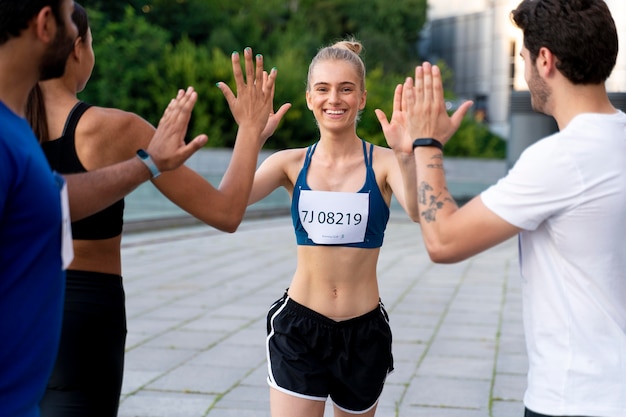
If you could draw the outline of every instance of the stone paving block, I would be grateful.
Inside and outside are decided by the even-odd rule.
[[[400,404],[400,400],[407,388],[406,384],[393,383],[394,378],[396,371],[390,375],[389,375],[382,392],[377,409],[377,415],[383,416],[394,415],[396,410]]]
[[[456,305],[450,308],[446,315],[444,323],[450,324],[473,325],[493,326],[493,328],[497,328],[500,320],[497,308],[493,311],[478,311],[474,308],[470,310],[460,308]],[[472,304],[476,305],[476,299]]]
[[[478,325],[448,324],[444,322],[437,333],[437,338],[444,338],[466,340],[472,340],[495,341],[497,334],[497,329],[492,326]]]
[[[200,353],[188,362],[189,365],[212,366],[227,366],[235,368],[253,369],[260,365],[265,363],[266,359],[265,349],[263,343],[253,346],[247,346],[228,343],[220,343],[211,349]]]
[[[415,406],[439,408],[452,408],[474,410],[488,410],[491,380],[448,378],[440,378],[429,376],[417,376],[412,380],[402,404],[402,408],[407,407]]]
[[[185,363],[196,356],[198,352],[193,350],[185,349],[171,349],[157,348],[143,345],[126,352],[125,357],[125,371],[134,371],[165,372],[177,366]]]
[[[118,417],[200,417],[204,416],[206,412],[215,400],[215,396],[173,393],[167,392],[151,392],[149,391],[127,398],[123,401],[119,412]]]
[[[189,365],[185,364],[161,376],[161,377],[147,385],[147,390],[155,390],[185,392],[211,394],[222,394],[228,391],[244,378],[247,373],[246,369],[231,367],[226,364],[219,367],[211,366]]]
[[[225,341],[225,343],[242,346],[253,346],[259,348],[264,351],[265,349],[265,343],[267,335],[266,330],[265,319],[261,320],[255,320],[248,326],[239,330],[239,331],[230,335]]]
[[[496,373],[493,389],[493,398],[498,400],[509,401],[522,401],[527,385],[527,380],[526,375],[516,375]]]
[[[151,347],[165,349],[180,349],[201,351],[209,348],[223,338],[223,335],[215,332],[205,332],[175,329],[163,333],[145,343],[146,346]]]
[[[182,302],[170,302],[170,303],[162,305],[151,311],[145,311],[143,315],[148,315],[153,319],[176,320],[182,323],[196,319],[206,313],[207,309],[201,306],[192,306]]]
[[[421,358],[428,346],[426,343],[409,341],[402,341],[394,340],[392,344],[392,353],[394,357],[394,361],[409,361],[414,363],[420,358]]]
[[[269,412],[269,387],[266,385],[262,387],[258,386],[240,385],[237,389],[227,393],[215,403],[215,408],[220,409],[259,410]],[[210,414],[212,416],[215,409]]]
[[[433,377],[444,377],[467,379],[475,379],[489,381],[493,374],[493,359],[472,358],[467,357],[436,356],[429,354],[421,361],[417,374],[420,377],[428,376]]]
[[[429,355],[442,356],[457,356],[467,358],[480,358],[493,361],[495,355],[496,349],[495,341],[489,340],[463,340],[461,343],[458,339],[437,338],[432,344],[429,349]]]
[[[233,317],[216,317],[212,312],[186,323],[180,328],[181,330],[202,331],[225,334],[230,333],[246,326],[250,323],[247,318]]]
[[[402,326],[392,325],[393,339],[394,344],[398,343],[411,344],[425,344],[429,343],[435,333],[435,329],[407,326]]]
[[[134,393],[139,390],[145,386],[150,382],[156,379],[162,375],[162,371],[155,371],[137,370],[129,369],[125,368],[122,387],[121,391],[123,396],[127,394]]]
[[[224,408],[218,407],[211,410],[207,416],[210,417],[270,417],[270,412],[269,407],[265,409],[243,409],[235,407]]]
[[[394,358],[394,369],[392,373],[388,375],[387,379],[387,383],[395,385],[401,385],[405,387],[409,385],[415,374],[416,370],[416,365],[415,361],[400,361]]]
[[[497,360],[496,366],[499,373],[511,374],[515,374],[526,375],[528,371],[528,359],[526,354],[516,353],[511,353],[500,351]]]
[[[128,333],[137,333],[155,336],[163,333],[169,330],[174,329],[180,324],[180,321],[175,319],[165,319],[161,318],[157,319],[150,317],[138,317],[128,321]]]
[[[403,406],[400,410],[398,417],[489,417],[484,410],[480,410],[459,408],[451,408],[447,407],[443,408],[423,407],[417,406]]]
[[[526,356],[526,350],[525,339],[523,334],[508,334],[502,334],[499,339],[499,350],[506,353],[515,354]]]
[[[520,417],[524,415],[524,404],[520,401],[494,401],[492,405],[492,417]]]

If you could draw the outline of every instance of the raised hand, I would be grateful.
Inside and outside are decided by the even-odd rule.
[[[390,148],[397,152],[402,152],[412,154],[412,143],[413,139],[409,134],[407,127],[407,115],[403,108],[402,103],[403,85],[399,83],[396,87],[394,94],[393,108],[391,120],[389,122],[384,112],[376,108],[375,113],[381,125],[386,141]]]
[[[261,132],[261,137],[264,142],[273,134],[283,117],[292,105],[289,103],[285,103],[279,108],[277,112],[273,112],[273,105],[271,110],[265,127],[262,133]],[[275,84],[274,84],[271,91],[271,95],[272,103],[274,96],[275,88]],[[266,80],[268,76],[267,72],[264,71],[264,80]]]
[[[436,67],[425,61],[421,66],[416,67],[415,74],[415,82],[410,78],[406,79],[402,92],[402,108],[406,111],[407,131],[411,138],[434,138],[445,144],[459,127],[463,118],[473,103],[469,101],[464,102],[450,117],[447,112],[443,92],[443,87],[440,70]]]
[[[188,158],[205,144],[208,139],[206,135],[199,135],[186,145],[185,138],[189,122],[193,108],[197,100],[197,94],[191,86],[186,90],[179,90],[178,94],[175,98],[171,100],[162,117],[147,149],[152,158],[161,172],[176,169],[185,162]]]
[[[263,55],[256,54],[256,60],[254,64],[252,49],[248,47],[244,51],[245,78],[242,71],[239,53],[235,52],[232,55],[233,74],[235,79],[237,95],[222,81],[217,84],[225,96],[236,123],[242,128],[250,128],[257,131],[262,144],[273,132],[284,114],[291,105],[283,105],[275,115],[273,109],[273,101],[275,82],[277,72],[275,68],[268,73],[263,70]]]

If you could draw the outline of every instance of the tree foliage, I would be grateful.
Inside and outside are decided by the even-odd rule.
[[[426,0],[370,0],[365,8],[362,0],[236,0],[98,0],[87,3],[94,39],[96,66],[91,79],[81,98],[97,105],[120,108],[140,114],[154,124],[158,123],[162,111],[177,89],[192,85],[200,95],[190,124],[189,137],[205,132],[209,137],[209,146],[228,147],[234,143],[236,126],[221,91],[214,84],[224,80],[234,91],[230,57],[233,51],[241,51],[248,46],[264,56],[266,68],[276,67],[278,71],[275,99],[275,106],[289,101],[292,106],[273,137],[268,141],[266,147],[279,149],[307,145],[317,139],[318,132],[314,119],[305,102],[306,75],[310,61],[319,48],[347,37],[354,37],[364,44],[363,58],[368,69],[366,84],[368,91],[367,104],[357,128],[359,136],[381,145],[386,144],[373,110],[380,107],[390,116],[394,87],[408,76],[419,62],[416,45],[426,17]],[[495,150],[504,146],[500,139],[490,134],[484,126],[468,118],[457,135],[460,139],[451,141],[446,153],[472,156],[505,157]]]

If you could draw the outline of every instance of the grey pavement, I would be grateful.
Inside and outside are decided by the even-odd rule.
[[[281,296],[290,281],[296,262],[296,247],[290,216],[245,220],[235,234],[225,234],[206,226],[195,225],[148,232],[125,233],[122,242],[123,270],[127,301],[128,329],[126,363],[120,417],[265,417],[270,416],[265,355],[265,315],[270,304]],[[429,260],[421,239],[419,226],[410,222],[403,212],[394,210],[387,231],[378,266],[381,297],[389,313],[394,339],[395,370],[388,378],[378,408],[377,417],[521,417],[523,413],[522,399],[526,384],[527,363],[521,319],[521,298],[516,239],[512,239],[469,260],[451,265],[436,265]],[[327,405],[327,417],[332,415],[331,406]]]

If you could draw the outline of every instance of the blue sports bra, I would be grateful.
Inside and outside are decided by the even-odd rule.
[[[374,146],[370,143],[370,150],[368,155],[365,141],[362,141],[366,172],[365,185],[356,193],[350,193],[326,191],[313,191],[308,185],[306,180],[311,158],[315,150],[317,143],[307,148],[305,160],[294,187],[291,206],[292,221],[294,226],[297,244],[310,246],[323,245],[329,245],[362,248],[377,248],[382,246],[384,235],[390,212],[378,186],[372,166],[373,150]]]

